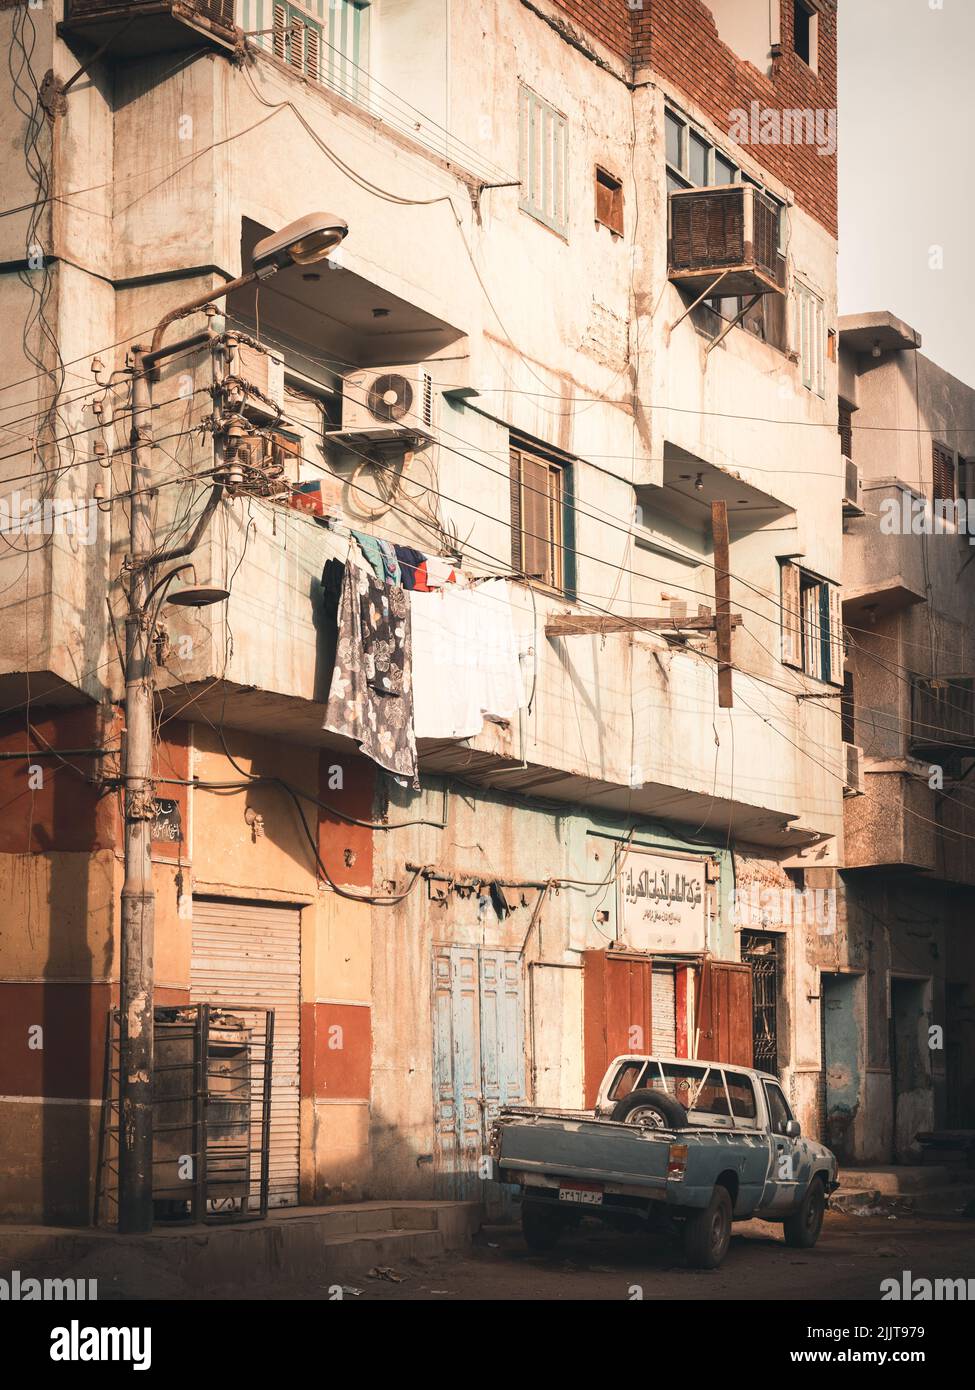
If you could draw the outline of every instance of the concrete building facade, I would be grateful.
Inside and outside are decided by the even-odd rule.
[[[8,90],[4,111],[26,147],[7,153],[0,286],[5,321],[25,328],[4,342],[0,413],[10,525],[1,559],[4,830],[0,863],[13,927],[0,938],[6,1077],[0,1089],[6,1218],[90,1221],[100,1174],[105,1062],[119,979],[121,677],[117,646],[125,609],[131,375],[126,355],[170,309],[241,274],[259,238],[322,206],[348,219],[350,235],[328,263],[285,270],[170,329],[169,340],[212,330],[163,365],[153,388],[154,532],[163,550],[192,531],[228,449],[227,377],[263,383],[236,409],[287,487],[228,490],[192,557],[196,581],[230,591],[223,606],[166,610],[156,650],[156,1003],[181,1004],[247,990],[248,973],[212,962],[244,959],[282,1018],[277,1201],[477,1192],[490,1115],[505,1100],[581,1107],[609,1056],[650,1048],[777,1070],[802,1126],[818,1133],[824,1118],[822,978],[853,970],[835,890],[843,858],[842,455],[837,433],[835,5],[745,4],[501,1],[475,6],[418,0],[207,3],[141,8],[68,0],[65,7],[3,9],[5,42],[35,45],[29,119]],[[419,740],[419,789],[404,787],[323,724],[333,666],[321,584],[325,561],[349,556],[348,526],[505,582],[527,698],[516,714],[463,739]],[[362,425],[393,374],[418,393],[394,430]],[[640,902],[680,880],[681,905],[665,928]]]
[[[845,801],[845,870],[841,876],[847,921],[846,981],[834,975],[827,1006],[835,1033],[825,1058],[829,1121],[835,1141],[853,1157],[904,1161],[918,1154],[917,1131],[970,1127],[973,1121],[971,947],[973,809],[968,773],[972,765],[970,613],[973,583],[967,507],[972,496],[969,459],[975,450],[975,391],[922,355],[920,334],[888,312],[847,317],[840,320],[840,428],[851,477],[844,542],[844,568],[847,675],[843,713],[844,739],[853,747],[863,793]]]

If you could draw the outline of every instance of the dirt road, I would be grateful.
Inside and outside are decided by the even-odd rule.
[[[485,1227],[471,1250],[395,1271],[405,1277],[402,1284],[365,1277],[349,1282],[361,1291],[355,1301],[406,1300],[624,1300],[642,1295],[643,1299],[880,1300],[882,1279],[897,1278],[909,1269],[913,1277],[975,1279],[975,1224],[970,1220],[917,1218],[855,1217],[828,1212],[819,1244],[809,1252],[786,1247],[780,1228],[756,1220],[736,1227],[726,1262],[717,1272],[684,1269],[676,1244],[608,1233],[596,1225],[584,1227],[567,1238],[551,1256],[530,1255],[516,1227]]]

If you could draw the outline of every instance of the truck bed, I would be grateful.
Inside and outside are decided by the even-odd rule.
[[[518,1182],[530,1174],[646,1189],[646,1197],[661,1197],[692,1206],[707,1204],[717,1175],[727,1167],[741,1173],[750,1186],[762,1184],[769,1164],[768,1135],[756,1130],[693,1126],[681,1130],[650,1129],[573,1112],[507,1110],[499,1116],[501,1130],[498,1166]],[[669,1150],[674,1143],[687,1146],[686,1173],[680,1181],[668,1178]]]

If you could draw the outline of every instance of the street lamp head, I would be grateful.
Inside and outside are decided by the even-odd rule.
[[[175,606],[198,608],[215,604],[226,600],[229,596],[229,591],[223,588],[199,586],[187,586],[176,590],[168,596],[167,602]]]
[[[341,217],[328,213],[313,213],[294,221],[278,232],[272,234],[258,242],[252,254],[253,270],[262,278],[291,265],[309,265],[326,258],[342,241],[348,233],[348,224]]]

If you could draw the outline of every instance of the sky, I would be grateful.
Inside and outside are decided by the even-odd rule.
[[[922,334],[922,353],[953,374],[975,387],[975,64],[975,0],[850,0],[839,0],[839,305],[841,314],[888,309]]]

